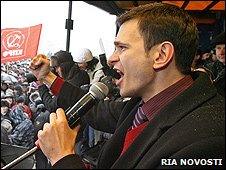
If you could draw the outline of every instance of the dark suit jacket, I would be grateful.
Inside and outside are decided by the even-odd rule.
[[[131,125],[140,100],[139,98],[133,98],[124,105],[119,105],[120,109],[114,111],[117,116],[112,116],[110,112],[105,105],[106,112],[102,111],[102,114],[99,113],[98,106],[95,106],[92,113],[88,113],[84,118],[95,127],[95,125],[102,131],[105,129],[114,131],[114,135],[106,142],[100,153],[97,168],[108,169],[150,169],[175,168],[180,169],[187,168],[191,169],[198,168],[223,168],[224,165],[208,166],[180,166],[180,159],[222,159],[220,163],[224,164],[225,146],[225,141],[224,137],[225,131],[225,111],[224,98],[217,94],[216,90],[209,80],[208,76],[202,73],[195,81],[191,87],[178,96],[160,111],[148,124],[142,132],[134,141],[125,153],[121,157],[120,154],[123,148],[124,139],[127,131]],[[55,164],[53,168],[78,168],[82,167],[81,162],[79,164],[79,158],[75,156],[70,155],[65,157]],[[174,159],[177,161],[177,165],[171,166],[164,165],[160,162],[164,159]],[[109,129],[107,125],[111,125]],[[91,114],[96,116],[90,116]],[[211,163],[214,165],[214,161]]]

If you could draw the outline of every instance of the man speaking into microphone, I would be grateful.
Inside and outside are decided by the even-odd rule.
[[[115,82],[119,88],[121,97],[132,97],[128,102],[117,102],[105,100],[101,100],[81,118],[97,130],[114,133],[112,137],[105,143],[99,155],[97,168],[104,169],[175,169],[219,169],[224,167],[225,143],[225,111],[224,98],[220,96],[206,73],[202,72],[192,72],[191,66],[198,46],[198,31],[194,20],[182,9],[173,5],[161,3],[150,3],[150,4],[134,8],[118,17],[117,22],[119,29],[114,42],[115,50],[108,60],[109,65],[117,71],[120,76]],[[53,168],[71,169],[84,168],[82,161],[74,152],[74,144],[79,128],[70,129],[63,109],[57,109],[56,113],[51,113],[50,122],[44,125],[43,130],[39,131],[37,143],[50,161]],[[78,88],[73,86],[57,77],[49,71],[49,62],[43,55],[38,55],[32,60],[31,67],[38,80],[47,84],[55,95],[59,95],[59,106],[67,108],[79,100],[85,94]]]

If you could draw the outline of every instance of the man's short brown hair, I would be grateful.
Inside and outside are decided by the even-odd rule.
[[[144,5],[134,8],[118,17],[116,23],[120,26],[125,22],[133,19],[137,19],[138,23],[139,31],[142,36],[144,40],[144,47],[146,52],[150,50],[154,45],[161,43],[164,41],[170,41],[174,45],[175,53],[175,60],[177,67],[182,73],[186,74],[190,73],[191,69],[191,65],[193,60],[194,59],[198,44],[198,31],[195,23],[193,19],[189,16],[185,10],[183,10],[176,6],[170,4],[158,3],[149,3],[151,4]]]

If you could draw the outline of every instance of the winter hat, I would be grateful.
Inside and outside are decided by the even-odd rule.
[[[73,58],[71,54],[72,53],[70,53],[66,51],[61,50],[57,52],[50,58],[55,58],[57,60],[57,64],[60,65],[61,63],[68,62],[73,62]]]
[[[14,98],[14,94],[12,90],[11,89],[7,89],[5,94],[5,98]]]
[[[92,52],[88,49],[86,48],[83,48],[82,50],[81,48],[76,56],[75,58],[74,56],[74,61],[78,63],[81,63],[91,61],[93,58]]]
[[[215,46],[221,44],[225,44],[225,31],[223,31],[223,32],[219,34],[214,38],[213,37],[212,44]]]

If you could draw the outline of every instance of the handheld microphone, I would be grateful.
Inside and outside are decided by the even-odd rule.
[[[66,116],[70,127],[73,128],[78,125],[79,122],[81,117],[91,108],[95,105],[94,104],[100,100],[105,98],[108,94],[109,90],[107,86],[103,83],[101,82],[97,82],[93,84],[92,84],[90,88],[88,93],[81,98],[75,105],[66,112]]]
[[[100,82],[96,82],[90,87],[89,92],[85,95],[71,108],[67,111],[66,110],[66,115],[70,128],[72,128],[76,126],[79,122],[81,117],[91,108],[92,108],[97,101],[105,98],[108,94],[109,90],[107,86],[104,83]],[[8,169],[16,165],[36,152],[39,148],[38,146],[33,147],[33,148],[26,152],[22,155],[0,169]]]

